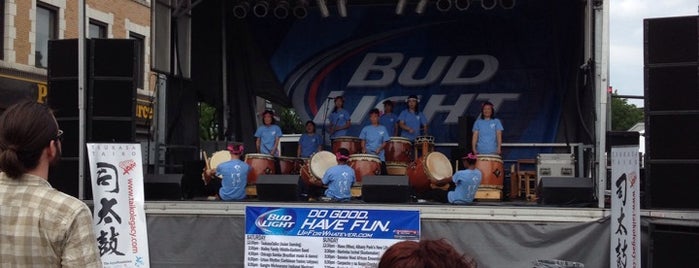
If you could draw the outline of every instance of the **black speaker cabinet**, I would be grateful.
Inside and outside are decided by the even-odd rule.
[[[538,187],[538,202],[547,205],[588,206],[594,203],[593,192],[593,184],[591,178],[567,177],[542,177]]]
[[[259,201],[296,201],[298,198],[298,187],[299,175],[260,175],[257,180],[256,188]]]
[[[144,174],[144,196],[145,200],[181,200],[183,195],[182,194],[181,179],[182,181],[183,174]]]
[[[410,190],[408,178],[407,176],[365,176],[362,181],[362,198],[364,202],[395,203],[406,203],[410,201]]]
[[[699,227],[688,225],[680,225],[658,224],[653,223],[649,225],[650,241],[647,251],[642,254],[648,254],[648,267],[654,268],[665,267],[672,263],[676,264],[676,267],[694,267],[699,261],[699,255],[695,251],[699,246]]]

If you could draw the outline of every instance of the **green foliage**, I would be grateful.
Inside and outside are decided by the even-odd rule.
[[[612,94],[611,103],[611,110],[612,130],[617,131],[623,131],[627,130],[637,123],[639,122],[643,122],[644,116],[643,109],[637,107],[633,104],[628,103],[628,99],[618,98],[616,92]]]
[[[282,112],[280,114],[280,119],[279,125],[285,135],[286,134],[304,133],[304,124],[296,113],[294,109],[282,108]]]
[[[203,102],[199,102],[199,131],[201,140],[217,140],[218,134],[218,124],[216,121],[216,108],[209,105]]]

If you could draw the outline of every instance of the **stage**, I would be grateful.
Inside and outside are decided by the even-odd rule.
[[[358,200],[346,203],[312,202],[266,202],[251,200],[239,202],[209,201],[182,201],[172,202],[150,201],[145,204],[152,267],[242,267],[244,262],[245,218],[245,206],[335,208],[405,210],[419,210],[421,219],[421,239],[447,238],[458,249],[477,258],[480,267],[532,267],[532,261],[556,259],[584,263],[586,267],[607,267],[609,263],[610,241],[610,210],[601,208],[580,208],[544,206],[528,202],[478,202],[468,205],[455,205],[431,203],[410,203],[398,204],[364,203]],[[699,227],[699,211],[642,210],[642,235],[645,259],[649,238],[647,225],[655,224],[667,224]]]

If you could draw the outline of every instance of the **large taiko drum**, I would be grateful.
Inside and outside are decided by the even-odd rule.
[[[319,151],[311,156],[306,164],[302,166],[300,174],[303,181],[308,185],[314,185],[319,186],[323,184],[321,180],[325,173],[329,168],[338,164],[335,154],[327,151]]]
[[[401,137],[390,137],[385,150],[385,157],[387,162],[409,163],[411,160],[412,143],[409,139]]]
[[[480,154],[477,157],[476,168],[480,170],[482,174],[482,180],[479,188],[503,189],[504,179],[504,167],[502,158],[498,155]]]
[[[347,136],[341,136],[332,140],[332,152],[337,152],[339,148],[344,148],[348,150],[350,155],[362,152],[361,144],[361,140],[357,137]]]
[[[215,170],[220,164],[231,160],[231,156],[230,152],[226,150],[221,150],[223,151],[219,151],[215,152],[209,160],[209,166],[210,168]]]
[[[291,175],[299,174],[302,161],[298,158],[292,157],[287,157],[281,156],[276,159],[279,161],[279,167],[280,169],[278,173],[280,174]]]
[[[428,191],[430,188],[430,177],[439,180],[448,178],[453,175],[452,166],[448,158],[443,154],[439,152],[431,152],[426,155],[418,158],[408,166],[406,173],[409,178],[411,186],[416,192],[420,193]]]
[[[406,175],[408,164],[410,163],[394,162],[386,162],[386,171],[387,175],[401,175],[399,176]]]
[[[357,183],[361,184],[363,176],[375,175],[379,175],[381,172],[381,162],[379,157],[375,155],[371,154],[354,154],[350,156],[348,163],[351,168],[355,171],[355,177]]]
[[[248,175],[248,184],[256,184],[257,179],[260,175],[267,174],[274,174],[276,173],[274,157],[270,155],[266,154],[250,153],[245,155],[245,162],[249,165],[251,169]]]

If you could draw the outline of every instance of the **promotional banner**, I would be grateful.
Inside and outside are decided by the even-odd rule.
[[[93,219],[99,250],[104,267],[146,267],[150,266],[145,214],[144,209],[144,177],[142,167],[142,158],[140,144],[96,144],[88,143],[87,145],[94,204],[94,212]]]
[[[611,228],[610,267],[618,267],[616,268],[629,267],[636,268],[641,267],[641,235],[640,212],[640,190],[639,169],[639,150],[638,146],[620,146],[611,148],[611,161],[612,165],[611,178]]]
[[[396,242],[406,240],[420,240],[420,222],[419,211],[347,209],[301,208],[267,207],[246,207],[245,267],[375,267],[384,251]]]

